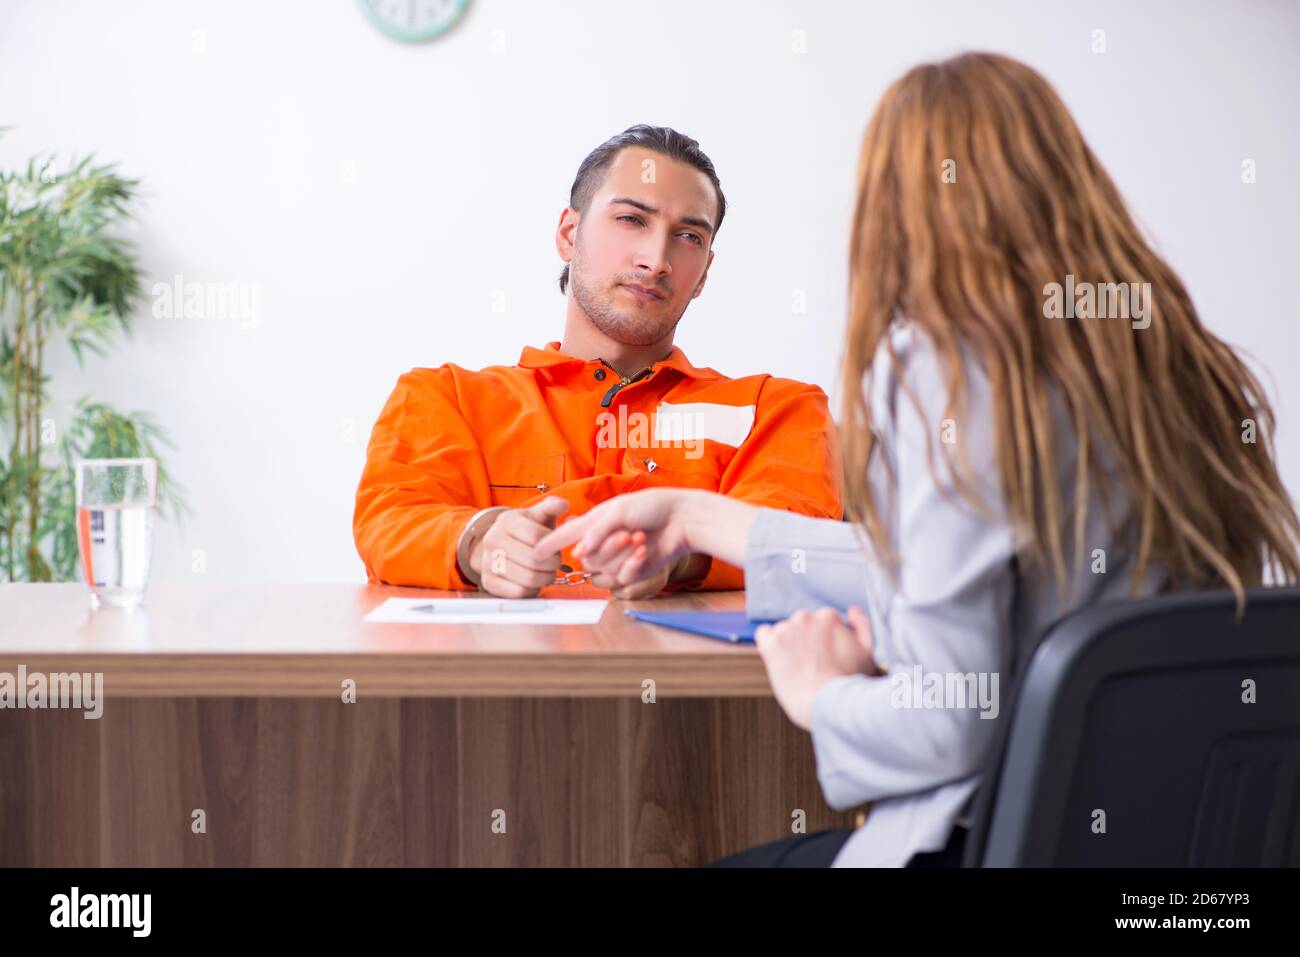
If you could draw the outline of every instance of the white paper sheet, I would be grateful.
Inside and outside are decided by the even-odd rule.
[[[389,598],[363,618],[368,623],[489,624],[595,624],[601,619],[608,601],[604,600],[575,600],[470,598],[458,599]]]

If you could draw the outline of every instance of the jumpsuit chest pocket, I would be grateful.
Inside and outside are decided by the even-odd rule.
[[[543,498],[564,481],[564,452],[543,455],[498,457],[488,462],[489,489],[491,494],[491,504],[513,508],[525,506]]]
[[[721,477],[735,449],[715,443],[702,444],[694,449],[668,446],[627,450],[626,466],[635,477],[631,490],[664,486],[694,488],[717,491],[721,483]]]

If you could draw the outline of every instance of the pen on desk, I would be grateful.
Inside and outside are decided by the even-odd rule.
[[[483,602],[464,609],[454,607],[459,601],[442,606],[443,614],[483,614],[501,612],[541,612],[547,609],[547,601],[538,602],[524,601],[513,602],[508,600],[489,603]],[[432,604],[410,606],[410,611],[429,613],[437,613],[439,606]]]

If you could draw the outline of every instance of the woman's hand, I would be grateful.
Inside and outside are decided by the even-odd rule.
[[[675,488],[655,488],[617,496],[568,521],[542,538],[534,547],[534,558],[540,562],[573,544],[572,556],[582,561],[585,570],[593,573],[593,584],[613,590],[639,582],[654,582],[661,577],[666,585],[668,574],[676,561],[691,550],[680,512],[689,491]]]
[[[572,517],[536,544],[533,559],[543,562],[571,544],[573,557],[581,560],[585,569],[602,575],[612,589],[653,580],[653,576],[666,572],[671,581],[675,562],[681,563],[676,572],[695,575],[691,568],[696,556],[708,556],[740,567],[744,562],[750,529],[761,508],[718,493],[695,489],[664,487],[623,494],[598,505],[583,515]]]
[[[680,562],[652,573],[646,573],[641,569],[647,552],[644,543],[647,535],[642,531],[631,533],[619,531],[607,539],[594,561],[588,555],[584,561],[584,568],[592,574],[591,582],[594,586],[610,590],[613,598],[620,600],[638,600],[652,597],[664,589],[672,580],[672,573],[678,569]],[[575,559],[584,555],[579,543],[573,550]]]
[[[801,611],[778,623],[758,627],[755,636],[756,645],[763,659],[775,697],[793,723],[806,730],[811,730],[813,697],[828,680],[845,675],[860,674],[879,676],[885,673],[874,659],[870,624],[864,612],[855,606],[849,609],[847,626],[836,609],[827,607],[815,612]]]

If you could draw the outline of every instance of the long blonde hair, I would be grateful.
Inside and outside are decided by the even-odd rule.
[[[1001,55],[973,53],[910,70],[888,89],[870,121],[862,145],[850,261],[849,317],[843,368],[844,400],[842,423],[846,517],[864,526],[879,554],[892,556],[878,504],[863,480],[876,441],[861,383],[896,316],[904,316],[931,338],[947,379],[947,413],[961,417],[965,380],[960,357],[974,355],[988,375],[995,417],[996,453],[1007,519],[1021,532],[1023,558],[1066,580],[1061,517],[1074,520],[1076,571],[1081,560],[1090,482],[1106,502],[1095,443],[1105,443],[1131,503],[1135,532],[1134,586],[1154,559],[1166,567],[1170,587],[1231,587],[1243,601],[1243,588],[1260,584],[1268,567],[1279,582],[1300,578],[1296,547],[1300,524],[1273,461],[1273,412],[1255,377],[1230,348],[1204,328],[1181,280],[1142,238],[1119,193],[1051,86],[1031,68]],[[1049,283],[1066,284],[1068,275],[1096,283],[1149,282],[1149,327],[1114,319],[1049,319],[1043,304]],[[1059,488],[1048,384],[1057,388],[1072,423],[1078,454],[1073,490]],[[945,447],[958,492],[978,505],[963,453]]]

